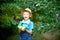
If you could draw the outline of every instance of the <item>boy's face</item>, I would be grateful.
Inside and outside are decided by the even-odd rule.
[[[23,14],[23,18],[26,20],[30,19],[29,18],[29,13],[28,12],[24,12]]]

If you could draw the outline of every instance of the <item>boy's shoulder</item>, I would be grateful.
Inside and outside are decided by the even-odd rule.
[[[29,21],[32,23],[33,23],[33,21]]]
[[[23,22],[23,20],[20,20],[20,22]]]
[[[19,23],[22,23],[22,21],[19,21]]]

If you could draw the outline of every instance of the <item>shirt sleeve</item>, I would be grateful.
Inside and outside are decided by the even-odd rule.
[[[29,28],[30,26],[29,30],[32,30],[34,28],[34,24],[35,23],[31,22]]]
[[[22,22],[20,21],[18,25],[18,28],[21,26]]]

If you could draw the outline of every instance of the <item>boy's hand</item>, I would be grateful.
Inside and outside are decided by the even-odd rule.
[[[23,31],[26,29],[24,26],[20,26],[19,29]]]
[[[27,30],[26,28],[26,32],[30,34],[32,34],[32,30]]]

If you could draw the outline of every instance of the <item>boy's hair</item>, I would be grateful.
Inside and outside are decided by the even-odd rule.
[[[32,13],[30,9],[28,11],[27,7],[25,10],[21,11],[21,15],[23,15],[24,12],[28,12],[31,18],[32,18]]]

